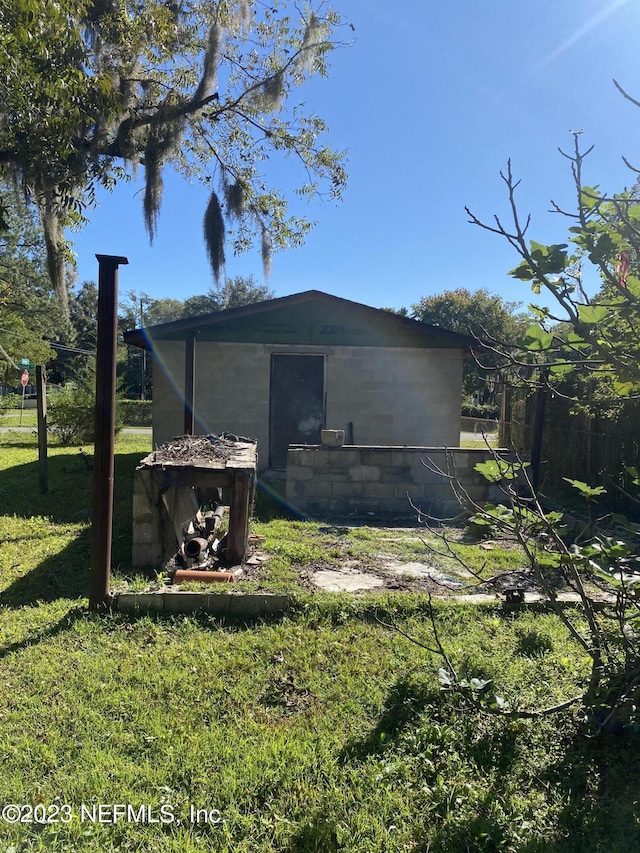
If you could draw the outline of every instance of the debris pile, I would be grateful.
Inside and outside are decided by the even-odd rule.
[[[256,440],[225,432],[219,435],[178,436],[158,447],[142,460],[136,471],[134,487],[134,564],[162,566],[170,573],[185,571],[197,574],[199,580],[209,570],[223,564],[238,566],[244,562],[247,548],[249,520],[255,494],[257,455]],[[222,524],[226,512],[229,525]]]
[[[195,464],[199,462],[224,461],[231,459],[237,449],[238,444],[256,444],[255,440],[228,433],[223,433],[218,436],[214,435],[193,436],[187,435],[177,437],[157,448],[151,455],[151,461],[161,463],[173,463],[182,461],[189,464]]]

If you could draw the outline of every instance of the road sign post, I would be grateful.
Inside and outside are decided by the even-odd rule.
[[[25,368],[22,373],[21,377],[22,393],[21,408],[19,425],[22,426],[22,423],[24,407],[25,393],[29,378],[29,374],[27,369]]]

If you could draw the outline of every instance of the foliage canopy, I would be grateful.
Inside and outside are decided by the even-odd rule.
[[[68,254],[64,228],[81,227],[100,187],[111,188],[141,165],[145,171],[144,216],[150,239],[154,237],[162,198],[163,170],[169,164],[187,179],[197,178],[211,190],[204,218],[205,241],[216,278],[224,265],[225,224],[234,223],[233,243],[235,251],[247,250],[257,235],[266,269],[272,249],[299,244],[311,225],[306,219],[289,215],[283,194],[268,184],[267,161],[275,155],[292,155],[302,167],[303,181],[296,191],[304,197],[340,198],[345,184],[344,157],[324,142],[325,122],[302,106],[289,103],[293,90],[314,74],[327,75],[327,55],[338,43],[333,36],[341,20],[324,2],[303,12],[294,3],[278,0],[266,4],[256,0],[63,0],[9,0],[0,7],[0,70],[6,83],[0,93],[0,164],[38,207],[45,233],[50,278],[63,307],[67,305],[64,272]]]

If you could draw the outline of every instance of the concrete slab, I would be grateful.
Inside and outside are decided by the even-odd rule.
[[[384,579],[376,575],[364,573],[352,568],[346,568],[342,570],[321,570],[314,573],[311,578],[312,582],[321,590],[333,592],[354,592],[368,590],[383,587],[385,583]]]
[[[427,563],[417,562],[403,562],[387,559],[383,564],[383,569],[393,574],[401,577],[406,576],[425,579],[430,579],[442,584],[452,587],[458,587],[463,585],[463,582],[458,579],[442,574]]]

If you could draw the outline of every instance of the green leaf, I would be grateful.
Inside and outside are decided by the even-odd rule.
[[[453,684],[453,681],[449,672],[443,668],[438,668],[438,678],[441,688],[444,689],[450,688]]]
[[[574,365],[568,362],[560,362],[550,366],[550,373],[556,376],[564,376],[570,374],[574,369]]]
[[[534,324],[527,327],[519,342],[521,346],[532,351],[541,351],[549,349],[553,342],[553,335],[545,330],[540,324]]]
[[[510,276],[523,281],[530,281],[535,277],[535,273],[527,261],[520,262],[519,266],[509,271]]]
[[[612,257],[618,249],[618,241],[614,240],[609,233],[603,233],[598,239],[596,244],[592,249],[588,256],[590,261],[595,264],[608,259]]]
[[[532,258],[539,268],[541,273],[548,275],[558,274],[564,271],[568,263],[567,248],[567,244],[556,244],[544,245],[532,240],[530,243],[531,249],[530,253]]]
[[[610,310],[608,307],[600,305],[578,305],[577,308],[578,317],[580,321],[585,324],[594,325],[600,323],[610,316]]]
[[[597,496],[607,493],[607,490],[602,486],[591,487],[585,482],[564,477],[562,478],[580,492],[582,496],[589,500]]]
[[[590,211],[597,205],[600,200],[599,195],[599,188],[597,184],[595,187],[584,186],[581,188],[580,195],[580,206],[586,211]]]
[[[475,692],[481,693],[487,690],[488,687],[492,684],[492,680],[487,680],[475,677],[469,681],[471,689]]]

